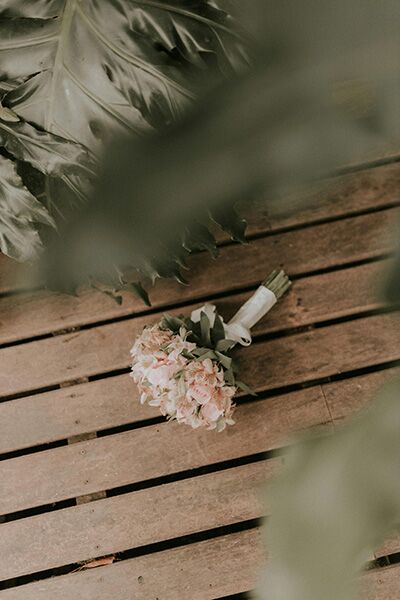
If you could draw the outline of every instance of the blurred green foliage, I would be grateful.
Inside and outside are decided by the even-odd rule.
[[[206,86],[206,91],[183,118],[160,134],[144,139],[128,137],[111,147],[107,155],[102,175],[92,201],[67,228],[60,243],[53,248],[46,268],[53,285],[84,282],[88,274],[117,285],[114,266],[146,272],[153,281],[160,274],[182,279],[179,266],[185,264],[185,243],[181,245],[182,238],[194,225],[201,227],[210,211],[231,215],[232,234],[239,239],[243,234],[242,224],[232,212],[235,203],[263,197],[270,212],[293,210],[310,199],[309,189],[340,165],[370,158],[396,144],[399,138],[399,98],[400,78],[398,44],[399,8],[393,1],[360,0],[324,2],[314,0],[305,5],[290,1],[261,3],[258,12],[258,37],[252,44],[253,66],[224,82]],[[203,229],[199,229],[201,248],[212,244]],[[236,4],[240,13],[249,3]]]
[[[93,194],[92,185],[100,158],[109,154],[108,145],[119,134],[139,139],[163,130],[182,118],[186,108],[198,95],[206,74],[209,82],[227,79],[247,67],[249,60],[241,27],[223,8],[228,2],[173,0],[166,2],[71,0],[2,0],[0,4],[0,152],[5,158],[0,174],[0,249],[17,260],[36,259],[46,238],[55,237],[54,226],[63,240],[63,229],[73,216],[80,220],[82,207]],[[137,266],[148,277],[173,276],[182,281],[178,265],[189,248],[207,248],[216,253],[216,243],[205,222],[186,229],[163,264],[149,256],[139,266],[132,255],[125,264]],[[117,263],[112,272],[113,283],[147,297],[138,283],[121,276],[121,265]],[[223,225],[237,237],[242,237],[243,223],[232,209],[223,219]],[[124,183],[118,182],[110,202],[118,212],[126,210],[114,193]],[[21,211],[21,203],[12,202],[15,194],[24,197],[25,215]],[[65,276],[62,287],[70,285]],[[13,187],[7,185],[13,177]]]
[[[200,59],[221,54],[224,66],[235,64],[235,69],[204,84],[204,93],[196,79],[197,102],[181,113],[177,122],[147,137],[127,136],[102,150],[104,157],[103,172],[86,207],[61,230],[61,236],[45,256],[43,266],[50,284],[65,287],[80,285],[89,275],[114,287],[125,285],[127,268],[147,274],[153,281],[158,275],[181,277],[179,265],[184,264],[187,248],[214,248],[204,224],[210,212],[240,240],[243,236],[243,224],[234,211],[235,203],[263,197],[270,212],[295,210],[310,198],[308,191],[340,165],[373,158],[381,151],[398,147],[400,135],[400,6],[397,0],[312,0],[302,3],[291,0],[220,2],[234,12],[255,36],[248,46],[254,62],[248,67],[241,47],[234,56],[224,48],[200,48],[191,30],[178,40],[168,37],[167,54],[197,65]],[[308,441],[293,449],[285,475],[278,480],[272,500],[273,512],[267,536],[273,558],[258,594],[267,600],[348,600],[353,597],[355,577],[373,549],[400,519],[399,459],[400,427],[399,383],[387,388],[369,411],[332,437]],[[155,89],[149,80],[146,93],[138,96],[129,89],[132,73],[124,73],[121,94],[133,94],[130,110],[140,105],[153,126],[160,115]],[[0,16],[31,16],[34,6],[55,12],[62,1],[43,2],[3,0]],[[1,92],[5,107],[18,111],[18,91],[28,73],[10,68]],[[391,298],[399,298],[400,259],[388,287]],[[92,148],[86,139],[80,139],[79,119],[75,123],[78,140]],[[75,176],[68,173],[62,183],[68,187]],[[118,78],[123,67],[119,62],[112,75]],[[210,10],[218,4],[196,2],[189,5],[207,5]],[[21,117],[35,123],[33,116],[21,112]],[[171,111],[171,104],[162,102],[162,110]],[[160,23],[158,31],[161,40],[164,29]],[[41,169],[45,177],[54,175]],[[0,52],[0,66],[5,64]]]
[[[309,439],[294,446],[285,456],[286,467],[276,482],[269,503],[273,515],[266,527],[266,540],[272,556],[262,579],[257,597],[264,600],[351,600],[356,597],[356,577],[377,548],[400,522],[400,380],[386,387],[371,407],[332,435],[316,439]]]

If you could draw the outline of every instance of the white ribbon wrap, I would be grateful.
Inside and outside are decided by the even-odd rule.
[[[264,286],[260,286],[253,295],[242,306],[239,310],[229,322],[228,324],[223,323],[227,339],[237,342],[244,346],[251,345],[251,336],[250,329],[274,306],[277,301],[275,294],[270,290]],[[216,307],[210,304],[206,304],[191,313],[191,320],[199,323],[201,312],[205,312],[210,322],[210,326],[213,327],[215,319]]]

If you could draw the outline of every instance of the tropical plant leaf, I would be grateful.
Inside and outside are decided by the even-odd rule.
[[[226,206],[222,208],[214,208],[211,212],[211,218],[223,229],[229,233],[234,240],[242,243],[246,243],[245,234],[247,223],[237,212],[233,206]]]
[[[39,224],[54,227],[54,222],[47,210],[29,191],[24,185],[17,171],[15,163],[9,159],[0,155],[0,247],[2,252],[15,259],[21,261],[36,259],[42,249],[42,242],[39,231]]]
[[[28,162],[45,176],[44,202],[58,222],[69,218],[70,211],[85,201],[89,188],[87,178],[94,169],[92,156],[99,156],[112,138],[117,134],[140,136],[164,128],[181,117],[184,110],[197,94],[199,75],[212,67],[221,75],[228,77],[249,64],[237,23],[215,2],[207,0],[174,0],[158,2],[152,0],[100,2],[93,0],[3,0],[0,7],[0,99],[3,103],[5,120],[0,125],[0,142],[12,156]],[[185,260],[182,250],[174,252],[168,247],[165,261],[148,260],[146,264],[138,266],[132,257],[132,265],[154,281],[157,277],[173,277],[184,283],[180,270]],[[205,227],[199,226],[183,239],[184,249],[208,248],[215,255],[215,240]],[[17,115],[21,122],[13,122],[13,115]]]
[[[48,131],[81,143],[94,152],[101,149],[116,131],[142,133],[152,127],[163,127],[177,118],[194,93],[189,65],[197,71],[206,68],[209,57],[213,55],[221,71],[231,73],[245,62],[238,36],[225,13],[206,0],[198,0],[190,3],[179,0],[164,2],[117,0],[113,2],[67,0],[55,2],[16,2],[6,2],[5,8],[0,8],[0,79],[27,78],[24,82],[6,94],[5,105],[17,112],[20,117]]]
[[[218,250],[215,238],[214,237],[205,225],[198,223],[194,223],[184,231],[182,243],[183,247],[189,252],[204,250],[208,250],[215,259],[218,254]]]
[[[74,175],[83,175],[92,176],[94,171],[89,168],[90,161],[88,153],[84,147],[61,137],[38,129],[25,122],[17,122],[10,120],[5,121],[2,111],[0,113],[0,145],[5,148],[7,152],[19,160],[30,163],[35,168],[45,175],[65,179]]]

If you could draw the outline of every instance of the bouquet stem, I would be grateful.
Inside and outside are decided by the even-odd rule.
[[[250,330],[275,304],[291,286],[291,282],[283,270],[273,270],[261,286],[256,291],[242,306],[225,327],[228,338],[243,345],[249,345],[251,342]]]
[[[283,270],[279,270],[275,269],[277,270],[272,271],[262,285],[275,294],[277,300],[279,300],[291,286],[291,282],[286,274]]]

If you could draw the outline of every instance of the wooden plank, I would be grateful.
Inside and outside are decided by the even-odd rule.
[[[210,600],[224,596],[247,591],[253,588],[264,556],[260,529],[253,529],[248,531],[223,536],[182,547],[132,559],[97,569],[45,580],[0,592],[0,600],[25,600],[29,598],[36,600],[70,600],[75,597],[81,600],[148,600],[152,599],[171,600]]]
[[[8,523],[1,525],[0,550],[0,581],[85,560],[98,556],[108,555],[191,534],[261,517],[266,512],[260,499],[262,486],[271,478],[282,463],[278,459],[271,461],[264,461],[167,484],[95,502]]]
[[[123,321],[91,329],[1,349],[2,372],[0,374],[0,397],[27,392],[69,381],[74,381],[83,377],[92,376],[129,367],[129,349],[135,337],[141,330],[144,323],[143,319],[134,319],[129,322]],[[392,334],[394,344],[398,343],[396,319],[382,317],[382,325],[389,319],[394,327]],[[258,327],[257,333],[267,333],[269,320],[267,317]],[[395,355],[396,347],[385,347],[382,356]],[[251,349],[245,352],[247,356],[254,356]],[[369,324],[373,327],[376,321],[372,320]],[[381,362],[392,359],[382,358]],[[223,303],[219,303],[223,311]],[[51,368],[48,367],[51,358]],[[379,338],[375,341],[379,345]],[[291,344],[290,340],[284,343]],[[277,341],[278,347],[281,342]]]
[[[83,600],[99,599],[104,600],[146,600],[158,598],[164,600],[209,600],[235,594],[247,592],[255,588],[261,568],[266,560],[260,529],[250,530],[203,541],[194,544],[122,561],[108,566],[44,580],[0,592],[0,599],[5,600],[25,600],[30,597],[36,600],[69,600],[74,597]],[[400,596],[400,565],[394,565],[389,567],[367,571],[361,578],[361,587],[358,597],[364,600],[394,600]]]
[[[278,329],[284,320],[291,326],[301,326],[324,319],[357,313],[361,310],[369,310],[382,306],[382,299],[378,291],[380,281],[392,266],[392,260],[385,260],[352,268],[305,278],[295,281],[290,295],[286,295],[284,299],[274,310],[268,319],[270,331]],[[130,315],[134,299],[132,295],[126,297],[121,307],[104,294],[87,292],[79,296],[56,295],[50,296],[43,292],[39,292],[35,295],[25,295],[0,298],[1,323],[0,328],[0,344],[5,344],[74,327],[100,319],[107,320],[117,316]],[[248,293],[234,295],[218,302],[227,318],[248,298]],[[136,317],[144,323],[160,318],[158,314],[151,316]],[[188,312],[201,303],[176,310]]]
[[[319,222],[320,221],[338,218],[385,207],[400,200],[400,164],[396,163],[355,172],[328,180],[324,189],[316,195],[315,202],[311,203],[309,207],[293,213],[276,215],[269,215],[267,206],[260,205],[259,210],[245,214],[248,223],[247,231],[249,236],[260,235],[265,232],[274,232],[285,228],[296,227]]]
[[[274,449],[285,443],[290,435],[306,428],[330,424],[329,414],[321,390],[317,387],[282,396],[239,406],[236,413],[236,425],[218,434],[214,432],[193,430],[173,423],[164,423],[139,429],[7,460],[0,462],[0,514],[5,514],[99,491],[147,480]]]
[[[246,433],[253,441],[257,439],[252,430],[252,418],[261,423],[265,417],[260,417],[258,411],[267,410],[266,420],[271,424],[269,409],[277,404],[284,407],[281,418],[285,420],[283,430],[289,433],[290,403],[298,401],[299,395],[289,394],[286,398],[280,397],[240,407],[237,412],[237,425],[218,435],[207,432],[194,432],[188,428],[171,423],[159,425],[36,454],[4,461],[0,465],[0,479],[3,483],[0,493],[0,510],[4,513],[23,509],[27,507],[92,493],[115,486],[131,483],[134,470],[130,458],[143,453],[149,458],[145,465],[149,470],[146,477],[139,466],[140,480],[168,473],[168,463],[166,449],[172,451],[171,439],[180,441],[179,457],[184,463],[172,461],[177,471],[198,465],[190,462],[195,457],[202,460],[218,447],[214,462],[226,459],[220,452],[239,452],[243,455],[263,451],[265,447],[250,450],[246,443],[247,451],[243,453],[243,446],[236,441],[237,436],[241,439],[246,423],[243,413],[251,414]],[[398,359],[400,351],[399,336],[399,320],[397,315],[379,315],[258,344],[248,348],[242,357],[242,372],[257,391],[276,388],[332,375],[353,369],[366,367],[377,362]],[[306,403],[316,392],[321,403],[320,390],[305,390]],[[185,437],[188,441],[187,456],[182,450]],[[161,463],[164,471],[151,472],[153,468],[159,469]],[[149,457],[157,456],[154,464]],[[134,446],[139,439],[139,446]]]
[[[376,393],[383,385],[387,381],[400,375],[400,367],[382,371],[337,382],[323,385],[323,389],[327,404],[333,419],[336,422],[340,422],[347,418],[352,414],[364,406],[366,399],[372,399]]]
[[[255,344],[238,354],[242,378],[251,383],[256,392],[277,387],[291,385],[315,380],[400,359],[400,317],[396,314],[379,315],[330,326],[291,336]]]
[[[400,551],[400,524],[397,530],[393,532],[377,550],[375,553],[375,557],[390,556],[388,555],[399,553]]]
[[[0,454],[77,435],[91,431],[114,427],[124,423],[131,423],[155,416],[154,411],[138,404],[136,390],[126,377],[118,377],[98,382],[76,386],[72,389],[54,391],[7,402],[0,403]],[[374,281],[381,276],[388,266],[384,263],[374,263],[295,281],[291,292],[254,330],[255,335],[273,332],[286,327],[297,327],[380,308],[383,304]],[[219,309],[229,318],[236,308],[246,300],[249,294],[242,294],[217,302]],[[137,317],[138,326],[160,319],[159,315],[141,319]],[[108,401],[113,396],[113,402]]]
[[[400,597],[400,565],[394,565],[385,568],[375,569],[367,572],[362,576],[361,586],[360,599],[367,600],[394,600]]]
[[[245,209],[241,212],[248,220],[248,236],[261,235],[267,232],[278,231],[283,228],[292,227],[353,214],[387,206],[399,200],[399,192],[400,168],[399,164],[389,164],[333,178],[327,182],[326,189],[318,195],[318,201],[303,210],[287,215],[269,215],[267,209],[261,207],[256,211],[250,208]],[[18,264],[0,253],[0,293],[21,289],[23,285],[23,275],[15,280]],[[216,231],[218,241],[225,241],[229,238],[224,232]],[[142,310],[143,306],[137,301],[137,310]],[[0,302],[0,315],[2,310]]]
[[[377,213],[281,234],[253,241],[248,247],[235,245],[223,248],[219,259],[214,261],[204,253],[191,258],[192,270],[190,274],[191,285],[185,288],[172,281],[159,282],[152,293],[153,306],[158,308],[208,297],[212,294],[237,290],[241,287],[256,286],[271,269],[281,264],[293,275],[383,255],[391,250],[392,236],[389,226],[400,212],[395,208]],[[33,295],[23,295],[0,299],[1,330],[0,343],[41,335],[71,327],[134,314],[144,310],[144,305],[132,295],[125,295],[122,305],[118,306],[115,301],[103,294],[92,292],[86,292],[77,297],[39,292]]]

